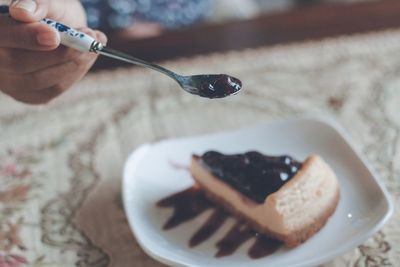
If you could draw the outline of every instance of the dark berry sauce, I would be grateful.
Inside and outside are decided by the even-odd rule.
[[[197,90],[198,90],[197,94],[200,96],[210,98],[222,98],[231,95],[235,94],[242,89],[242,83],[239,79],[223,74],[218,75],[202,75],[192,76],[192,80],[195,81]]]
[[[202,191],[201,191],[196,188],[192,187],[180,192],[179,192],[159,201],[156,206],[163,207],[175,207],[172,215],[166,223],[164,224],[163,229],[166,230],[176,227],[182,223],[192,219],[208,209],[212,207],[212,203],[208,201],[208,200]]]
[[[244,195],[258,203],[263,203],[266,197],[276,191],[293,177],[301,167],[301,163],[286,155],[277,157],[264,155],[258,152],[249,152],[242,154],[226,155],[213,151],[208,151],[200,159],[202,164],[215,176],[225,182]]]
[[[163,230],[168,230],[193,219],[207,210],[212,209],[213,211],[205,222],[193,235],[189,241],[189,246],[194,247],[199,245],[208,239],[221,228],[230,216],[223,210],[214,206],[206,197],[203,191],[196,187],[191,187],[161,200],[156,204],[160,207],[168,207],[173,208],[173,214],[163,226]],[[271,254],[281,247],[281,242],[270,238],[258,233],[245,223],[238,220],[221,239],[217,241],[215,257],[220,257],[232,255],[236,250],[248,240],[253,239],[253,243],[248,252],[248,256],[253,259],[261,258]]]

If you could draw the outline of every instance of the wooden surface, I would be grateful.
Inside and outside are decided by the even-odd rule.
[[[199,26],[184,30],[165,33],[159,36],[140,40],[135,40],[123,38],[110,37],[109,45],[115,48],[149,61],[156,61],[212,52],[235,50],[307,40],[379,30],[389,28],[400,27],[400,1],[394,0],[382,0],[380,1],[365,2],[347,5],[341,4],[320,5],[300,8],[280,14],[266,15],[249,20],[232,22],[223,24]],[[120,66],[124,63],[104,58],[100,58],[94,69]]]

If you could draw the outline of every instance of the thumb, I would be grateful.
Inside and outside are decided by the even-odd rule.
[[[28,50],[37,50],[41,51],[50,50],[57,48],[60,43],[60,37],[58,32],[53,28],[39,22],[29,23],[28,24],[15,22],[13,19],[7,18],[1,21],[7,24],[7,26],[2,28],[1,32],[2,36],[0,39],[0,48],[16,48]]]
[[[12,0],[10,7],[10,13],[12,17],[16,20],[23,22],[36,22],[46,17],[54,19],[57,19],[63,15],[65,11],[65,6],[62,5],[63,1],[39,0]]]

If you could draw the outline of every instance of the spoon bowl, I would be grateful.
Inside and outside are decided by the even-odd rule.
[[[236,94],[241,90],[242,84],[240,80],[234,77],[224,74],[208,74],[204,75],[182,76],[178,77],[178,82],[183,89],[188,92],[199,96],[213,99],[214,98],[221,98]]]

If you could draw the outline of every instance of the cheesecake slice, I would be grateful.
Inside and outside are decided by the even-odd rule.
[[[256,152],[248,152],[244,154],[224,155],[214,151],[210,151],[201,156],[193,155],[190,168],[191,173],[198,186],[206,193],[207,197],[227,211],[243,219],[256,230],[266,235],[282,241],[289,247],[294,247],[304,242],[321,229],[336,209],[339,199],[339,187],[336,176],[332,170],[322,158],[316,155],[311,155],[303,162],[299,162],[288,156],[272,157]]]

